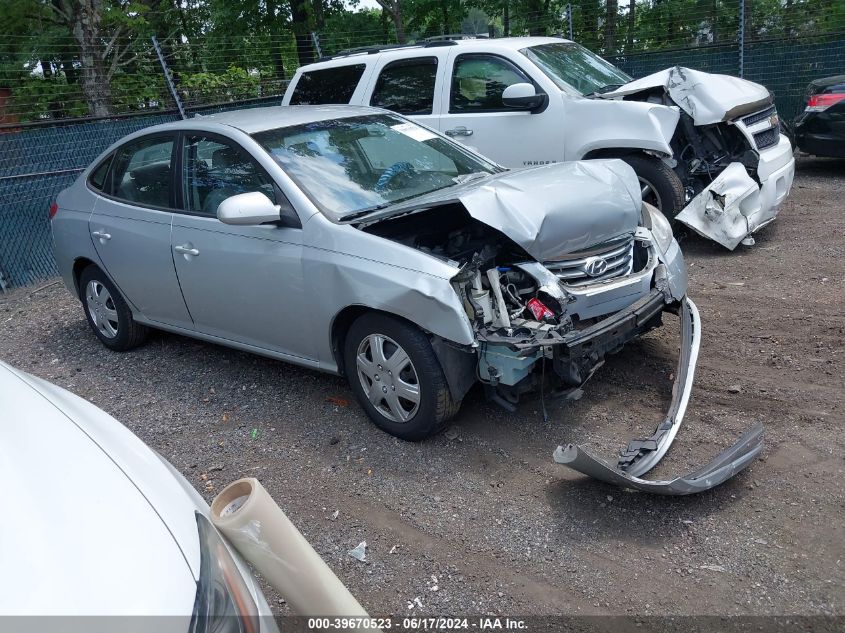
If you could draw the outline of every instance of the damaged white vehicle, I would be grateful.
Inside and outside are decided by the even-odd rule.
[[[111,350],[127,350],[143,341],[148,327],[160,328],[346,376],[360,404],[379,427],[402,439],[420,440],[440,430],[457,411],[469,388],[480,381],[490,398],[508,407],[553,374],[560,391],[579,389],[606,358],[630,340],[660,325],[664,310],[681,315],[681,351],[671,411],[650,439],[632,442],[613,469],[582,454],[572,467],[628,477],[648,471],[665,454],[682,420],[692,386],[700,336],[697,310],[687,296],[687,276],[681,252],[664,215],[642,201],[636,175],[623,161],[609,160],[551,165],[509,172],[442,136],[389,112],[359,106],[248,109],[152,127],[131,135],[108,150],[59,197],[52,219],[57,264],[69,289],[80,298],[93,333]]]
[[[298,69],[287,90],[282,104],[348,103],[383,107],[408,116],[465,144],[500,163],[512,168],[591,158],[621,158],[633,167],[639,178],[644,200],[705,236],[732,250],[741,242],[753,243],[752,234],[773,220],[791,187],[794,173],[793,150],[787,138],[780,133],[780,124],[770,92],[762,86],[742,79],[674,67],[633,82],[628,75],[576,43],[557,38],[527,37],[522,38],[437,40],[417,45],[355,49]]]

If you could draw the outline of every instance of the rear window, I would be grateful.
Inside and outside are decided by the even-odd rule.
[[[310,71],[302,74],[297,84],[290,101],[291,105],[338,104],[348,104],[365,69],[365,64],[357,64]]]

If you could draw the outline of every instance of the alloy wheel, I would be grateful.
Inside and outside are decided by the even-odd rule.
[[[638,179],[641,187],[641,196],[643,201],[653,206],[662,211],[662,201],[660,196],[653,184],[649,181],[638,175]]]

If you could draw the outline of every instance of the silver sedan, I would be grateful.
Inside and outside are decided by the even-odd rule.
[[[680,407],[687,406],[700,330],[694,306],[686,297],[687,279],[682,257],[666,218],[641,200],[637,177],[627,165],[617,160],[554,164],[510,172],[432,130],[380,109],[344,106],[248,109],[151,127],[124,138],[101,155],[59,199],[52,223],[57,262],[68,288],[80,298],[94,334],[111,350],[125,351],[141,343],[151,326],[349,377],[352,390],[372,420],[387,432],[408,440],[420,440],[443,428],[473,384],[480,382],[490,398],[508,408],[550,376],[563,391],[578,389],[614,350],[659,324],[666,309],[682,315],[686,356],[678,374]],[[655,462],[668,445],[661,441],[657,450],[643,448],[628,456],[630,464]]]

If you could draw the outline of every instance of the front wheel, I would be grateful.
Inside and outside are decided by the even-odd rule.
[[[662,161],[651,157],[636,155],[630,155],[622,158],[634,169],[640,183],[643,201],[657,207],[665,216],[671,220],[685,207],[685,190],[682,182],[676,173]]]
[[[457,411],[461,403],[453,401],[445,376],[428,337],[413,325],[393,317],[381,314],[364,314],[353,323],[346,337],[344,348],[345,372],[356,398],[375,424],[385,431],[404,440],[419,441],[439,432]]]

